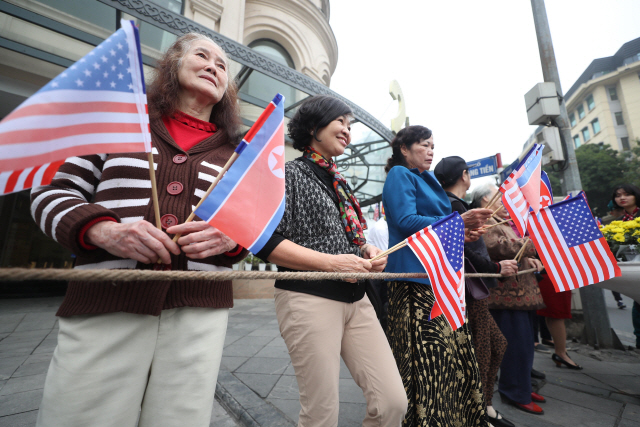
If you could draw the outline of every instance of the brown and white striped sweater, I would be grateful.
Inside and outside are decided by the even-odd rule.
[[[155,223],[152,203],[148,161],[145,153],[103,154],[69,158],[60,168],[50,185],[33,188],[31,195],[31,214],[43,232],[76,254],[76,269],[150,269],[154,266],[114,256],[102,249],[88,250],[81,247],[78,241],[78,232],[89,222],[100,217],[111,217],[123,223],[145,220]],[[221,308],[233,306],[231,281],[173,281],[169,282],[70,282],[65,298],[57,314],[61,316],[118,312],[159,315],[161,310],[185,306]],[[160,211],[160,215],[173,214],[181,224],[185,221],[233,152],[234,147],[226,138],[223,132],[218,131],[186,152],[175,143],[162,122],[158,120],[151,123],[151,129]],[[187,270],[224,271],[247,255],[246,249],[233,258],[223,254],[196,261],[190,260],[184,254],[172,255],[172,270]],[[168,193],[168,185],[174,182],[182,183],[183,191],[175,196]],[[182,163],[172,160],[178,154],[187,155],[187,160]]]

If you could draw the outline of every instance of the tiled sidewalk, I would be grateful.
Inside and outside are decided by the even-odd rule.
[[[235,300],[235,308],[231,310],[221,369],[218,381],[217,398],[238,418],[241,425],[252,426],[296,426],[299,407],[297,385],[285,345],[279,333],[272,300]],[[640,427],[640,355],[636,352],[608,351],[593,351],[587,347],[574,344],[577,350],[571,353],[572,358],[584,367],[583,372],[554,367],[549,354],[536,353],[534,367],[547,375],[546,381],[541,381],[539,393],[547,398],[547,403],[542,405],[546,415],[539,416],[527,414],[501,403],[497,394],[494,403],[497,409],[519,426],[538,427],[568,426],[573,427]],[[41,396],[45,373],[56,341],[57,323],[54,314],[62,298],[41,298],[43,299],[0,300],[0,426],[33,426]],[[340,386],[340,427],[360,426],[365,412],[365,402],[361,391],[352,380],[346,367],[342,364]],[[216,404],[211,426],[220,427],[234,427],[237,422]]]

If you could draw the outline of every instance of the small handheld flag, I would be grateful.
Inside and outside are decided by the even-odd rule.
[[[553,204],[553,196],[551,184],[547,174],[543,171],[541,171],[540,194],[540,207],[546,207]]]
[[[409,237],[406,241],[429,275],[436,301],[429,318],[434,318],[443,313],[452,329],[456,330],[464,324],[465,320],[464,250],[464,223],[457,211]]]
[[[504,182],[499,189],[502,194],[502,201],[519,231],[522,236],[526,234],[527,223],[530,208],[537,213],[540,209],[540,189],[541,157],[544,146],[536,144],[535,145],[518,167]]]
[[[138,32],[133,22],[123,20],[121,28],[81,59],[51,81],[23,103],[0,122],[0,195],[27,189],[34,186],[49,184],[57,169],[67,157],[101,153],[151,152],[151,140]]]
[[[597,283],[621,275],[620,269],[585,200],[582,195],[577,196],[542,209],[538,215],[531,215],[529,221],[529,229],[531,238],[555,287],[557,293]]]
[[[283,215],[285,207],[284,140],[284,97],[278,93],[238,146],[234,155],[237,159],[209,195],[202,200],[195,212],[199,217],[220,230],[239,244],[255,253],[262,249],[275,230]]]

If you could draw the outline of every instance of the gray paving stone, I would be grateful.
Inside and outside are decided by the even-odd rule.
[[[359,386],[355,382],[353,379],[339,379],[339,398],[340,402],[351,403],[366,403],[363,393]]]
[[[25,317],[25,313],[19,313],[17,314],[6,314],[0,315],[0,333],[12,333],[17,327],[21,321]]]
[[[268,346],[266,347],[285,347],[286,349],[286,344],[281,336],[277,335],[279,336],[274,337],[274,339],[266,345]]]
[[[0,392],[6,383],[8,381],[6,380],[0,380]]]
[[[640,421],[638,420],[622,419],[618,425],[618,427],[640,427]]]
[[[640,363],[626,363],[612,362],[608,362],[608,365],[620,370],[623,374],[634,375],[640,376]]]
[[[0,396],[0,417],[34,410],[38,409],[42,399],[42,390],[34,390],[4,396]]]
[[[279,329],[275,328],[259,328],[248,334],[248,336],[266,336],[273,337],[280,336],[280,332]]]
[[[225,349],[228,345],[230,345],[242,337],[241,335],[230,335],[228,332],[230,331],[227,331],[227,333],[225,337],[225,341],[224,345]]]
[[[229,372],[233,372],[250,358],[246,357],[227,356],[222,355],[221,368]]]
[[[300,404],[299,399],[275,399],[269,398],[268,401],[280,410],[288,418],[295,424],[298,424],[299,417],[299,413],[301,408]]]
[[[297,381],[295,376],[290,376],[282,375],[268,396],[268,400],[274,399],[297,400],[299,399],[299,391]]]
[[[605,385],[594,379],[585,376],[583,377],[577,377],[574,379],[583,382],[578,382],[560,377],[552,377],[548,376],[546,380],[548,384],[555,384],[562,387],[583,392],[594,395],[606,398],[610,395],[613,389]],[[584,382],[591,382],[594,384],[584,384]]]
[[[271,337],[243,337],[228,346],[224,349],[224,353],[228,356],[234,356],[251,357],[255,355],[269,342],[274,338]]]
[[[217,400],[214,400],[212,411],[212,415],[210,425],[210,427],[240,427],[240,425],[220,404]]]
[[[33,409],[32,411],[20,413],[18,414],[0,417],[0,427],[32,427],[35,425],[38,411]]]
[[[52,359],[53,353],[42,353],[40,354],[34,354],[29,356],[24,363],[25,364],[44,362],[48,362]]]
[[[288,358],[289,356],[288,349],[284,346],[266,346],[254,355],[256,357],[267,358]]]
[[[344,379],[351,379],[352,377],[346,365],[342,359],[340,361],[340,371],[339,378]]]
[[[11,353],[30,354],[39,346],[42,341],[41,339],[32,339],[28,341],[17,342],[5,344],[0,342],[0,353]]]
[[[339,419],[341,427],[357,427],[361,426],[364,419],[366,415],[366,404],[346,403],[341,401],[339,408]]]
[[[625,394],[634,395],[640,395],[640,377],[636,376],[621,375],[601,374],[592,374],[591,376],[596,379],[612,387]]]
[[[295,376],[295,370],[292,364],[290,364],[284,372],[283,375],[287,375],[291,376],[291,375]]]
[[[624,411],[622,415],[622,418],[624,418],[637,421],[640,420],[640,407],[639,405],[631,404],[626,404],[625,407]]]
[[[258,374],[281,375],[290,364],[290,358],[264,358],[256,356],[250,359],[234,372],[239,373],[254,373]]]
[[[249,374],[245,373],[234,373],[235,376],[246,385],[261,397],[266,398],[269,394],[281,376],[279,375],[257,374],[253,373]]]
[[[638,405],[640,405],[640,397],[631,396],[619,393],[611,393],[610,398],[611,399],[620,402],[633,404]]]
[[[623,406],[622,403],[613,401],[600,397],[576,391],[569,393],[568,394],[566,389],[553,384],[547,384],[540,389],[540,393],[545,397],[555,398],[555,399],[573,404],[577,406],[588,408],[596,408],[600,412],[616,417],[618,416]]]
[[[12,378],[36,375],[42,374],[46,374],[48,370],[50,363],[48,360],[43,362],[33,363],[28,364],[24,364],[13,373]]]
[[[618,415],[613,416],[602,413],[598,407],[591,409],[569,403],[552,398],[547,398],[547,403],[543,404],[543,408],[545,412],[544,418],[554,423],[565,426],[598,427],[614,427]]]
[[[12,375],[22,364],[26,360],[28,356],[24,355],[25,356],[18,356],[12,357],[0,358],[0,380],[4,380],[9,379]]]
[[[33,331],[28,331],[14,332],[12,333],[2,341],[3,344],[7,344],[11,343],[29,341],[37,339],[43,339],[49,334],[50,330],[31,330]]]
[[[57,345],[57,336],[56,336],[52,338],[49,337],[42,341],[42,343],[34,350],[33,354],[53,353]]]
[[[21,377],[14,377],[10,379],[6,382],[5,386],[0,389],[0,396],[13,394],[21,392],[42,389],[44,385],[46,374],[39,374],[35,375]]]

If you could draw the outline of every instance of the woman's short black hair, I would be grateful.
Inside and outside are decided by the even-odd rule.
[[[401,149],[404,145],[409,150],[412,145],[425,139],[429,139],[432,135],[432,131],[424,126],[416,125],[403,128],[399,131],[391,142],[392,150],[393,150],[392,155],[388,160],[385,169],[387,173],[395,166],[399,165],[407,167],[408,166],[405,157],[402,153]]]
[[[341,116],[353,116],[351,108],[344,102],[334,97],[323,95],[317,95],[310,98],[301,104],[294,116],[288,123],[288,133],[293,142],[293,147],[298,150],[302,151],[311,144],[313,138],[317,139],[317,133],[331,122]]]
[[[636,206],[640,206],[640,188],[632,184],[622,184],[624,185],[619,185],[614,188],[612,196],[612,201],[615,208],[620,209],[624,209],[618,205],[615,201],[616,194],[618,190],[622,189],[625,193],[630,194],[635,196]]]

